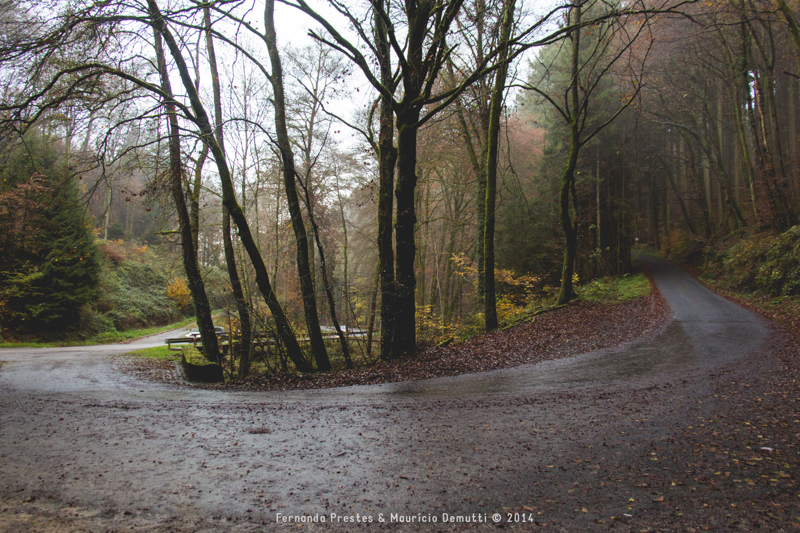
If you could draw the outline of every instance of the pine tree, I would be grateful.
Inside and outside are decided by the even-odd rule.
[[[4,181],[0,199],[0,303],[0,322],[4,331],[13,335],[28,334],[51,336],[67,331],[78,323],[83,306],[95,299],[100,275],[99,255],[75,183],[63,177],[64,172],[60,172],[57,146],[40,137],[34,137],[10,152],[2,167]]]

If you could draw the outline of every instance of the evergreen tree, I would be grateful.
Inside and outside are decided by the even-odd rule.
[[[5,332],[15,334],[57,335],[68,330],[78,322],[82,307],[96,297],[100,271],[99,255],[75,183],[66,178],[57,144],[38,136],[29,138],[8,152],[2,163],[3,188],[0,192],[0,322]]]

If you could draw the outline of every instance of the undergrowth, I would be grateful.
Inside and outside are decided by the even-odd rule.
[[[800,226],[796,226],[779,235],[757,234],[738,239],[732,244],[724,242],[718,247],[707,252],[704,268],[704,276],[719,283],[724,287],[747,293],[776,297],[791,297],[800,295]]]
[[[422,344],[437,344],[445,342],[461,342],[485,332],[483,313],[475,313],[469,316],[445,322],[427,306],[418,306],[417,311],[418,338]],[[638,298],[645,297],[650,294],[651,284],[644,274],[626,274],[619,277],[610,277],[594,280],[582,286],[576,284],[575,289],[580,299],[607,305],[611,305]],[[508,328],[530,320],[536,315],[560,307],[555,305],[558,288],[547,287],[534,298],[532,290],[526,291],[521,298],[519,294],[503,294],[497,298],[497,312],[500,329]]]
[[[701,279],[705,283],[731,297],[740,299],[767,316],[797,330],[800,326],[800,226],[796,226],[781,234],[758,233],[748,236],[735,238],[735,242],[723,241],[706,253]]]

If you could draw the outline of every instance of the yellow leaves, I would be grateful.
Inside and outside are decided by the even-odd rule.
[[[463,252],[458,254],[454,254],[451,258],[456,268],[456,273],[460,275],[474,285],[477,281],[477,268],[473,265],[471,260]]]
[[[540,281],[539,277],[527,275],[517,276],[514,271],[500,268],[495,268],[495,278],[496,282],[525,290],[526,292],[534,289],[536,283]],[[452,255],[451,260],[455,265],[455,272],[474,285],[477,283],[477,268],[467,256],[462,253]]]
[[[436,343],[453,338],[461,326],[461,322],[457,319],[447,322],[441,317],[434,313],[433,306],[429,305],[416,306],[416,317],[417,333],[419,338],[428,340],[430,342]]]
[[[173,300],[177,304],[179,309],[182,309],[190,303],[191,295],[185,280],[177,278],[168,286],[166,293],[167,297]]]

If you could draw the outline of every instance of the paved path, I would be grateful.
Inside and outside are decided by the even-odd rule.
[[[582,500],[575,495],[635,464],[650,466],[645,444],[665,439],[709,394],[705,379],[709,372],[758,348],[769,333],[761,319],[706,290],[683,271],[665,261],[645,259],[674,314],[673,320],[658,334],[621,347],[552,362],[499,371],[418,382],[287,393],[223,393],[144,382],[115,370],[110,355],[164,342],[159,336],[126,345],[0,351],[0,430],[0,502],[6,506],[0,517],[0,531],[24,531],[32,524],[65,524],[79,529],[210,530],[256,530],[279,527],[279,515],[350,519],[437,517],[439,528],[445,515],[482,520],[510,509],[536,509],[531,517],[585,529],[608,516],[631,512],[629,498],[635,486],[600,488]]]

